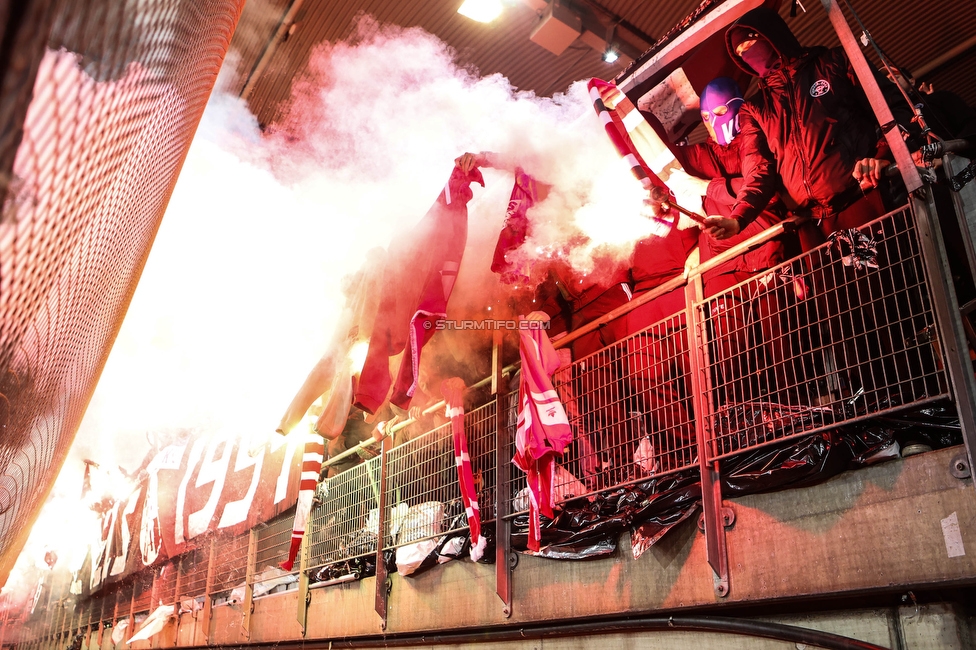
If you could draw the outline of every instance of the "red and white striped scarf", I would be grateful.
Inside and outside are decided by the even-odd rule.
[[[555,459],[562,456],[567,446],[572,442],[573,434],[564,409],[549,377],[560,367],[560,360],[544,329],[519,329],[521,366],[520,387],[520,409],[517,420],[515,465],[525,472],[529,490],[530,506],[528,550],[539,551],[541,535],[540,513],[553,519],[554,495],[553,485]],[[534,312],[523,320],[549,319],[546,314]]]
[[[503,229],[499,235],[493,256],[491,271],[500,275],[501,283],[513,284],[527,279],[528,270],[507,257],[523,245],[527,237],[529,226],[527,211],[540,200],[540,193],[548,191],[548,186],[541,184],[532,177],[525,173],[521,167],[517,167],[514,174],[515,180],[510,198]]]
[[[481,534],[481,523],[477,492],[475,487],[464,427],[464,416],[463,397],[465,386],[462,379],[456,377],[443,381],[442,390],[446,404],[446,415],[451,421],[456,463],[461,494],[469,527],[471,540],[470,557],[475,563],[482,558],[486,545],[486,540]]]
[[[298,500],[289,552],[288,559],[279,565],[284,571],[291,571],[298,553],[310,515],[314,493],[316,489],[324,457],[325,446],[323,438],[309,432],[306,439],[302,460],[301,475]]]
[[[633,174],[647,191],[657,187],[663,189],[674,200],[673,194],[652,168],[664,166],[663,158],[669,164],[674,157],[627,96],[613,84],[594,78],[588,82],[589,93],[595,108],[608,136],[620,155],[627,161]],[[652,234],[665,237],[671,230],[678,215],[675,210],[671,209],[665,213],[648,217],[653,225]]]

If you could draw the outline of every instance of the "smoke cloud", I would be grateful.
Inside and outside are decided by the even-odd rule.
[[[77,536],[56,535],[52,526],[80,492],[81,458],[92,458],[105,467],[136,468],[150,449],[186,432],[232,430],[246,437],[270,435],[304,378],[323,352],[343,303],[341,277],[358,269],[370,248],[388,245],[422,218],[449,177],[455,157],[466,151],[496,151],[553,188],[545,200],[529,212],[532,233],[521,254],[526,264],[558,251],[582,273],[592,272],[591,252],[598,248],[628,255],[635,239],[648,235],[647,223],[638,215],[644,194],[606,138],[581,81],[551,99],[516,90],[502,75],[482,77],[474,70],[459,67],[450,48],[425,31],[381,25],[364,16],[350,41],[319,46],[276,122],[263,132],[243,101],[231,93],[215,90],[185,163],[138,288],[61,477],[61,486],[46,508],[31,540],[32,549],[56,543],[78,543]],[[468,246],[449,311],[454,319],[482,315],[502,290],[488,268],[512,187],[512,173],[485,169],[486,189],[475,186],[469,209]],[[224,78],[222,88],[240,88],[241,80]],[[38,555],[33,549],[23,559],[34,563]]]

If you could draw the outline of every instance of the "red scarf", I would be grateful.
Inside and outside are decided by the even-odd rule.
[[[383,289],[365,363],[361,373],[355,399],[356,406],[372,414],[385,402],[393,383],[390,401],[404,409],[408,408],[415,390],[421,350],[434,333],[436,321],[446,317],[446,310],[466,243],[467,229],[467,203],[474,196],[469,184],[476,182],[485,185],[480,171],[476,168],[466,173],[455,167],[448,182],[427,214],[408,236],[399,238],[390,246]],[[390,382],[389,357],[404,352],[396,382]]]
[[[486,545],[486,540],[481,534],[481,523],[477,492],[475,488],[464,426],[464,416],[463,397],[465,386],[462,379],[456,377],[443,381],[442,390],[446,403],[446,416],[450,419],[451,423],[459,485],[469,527],[471,540],[470,557],[475,563],[482,558]]]
[[[316,489],[324,457],[324,442],[321,437],[310,433],[306,439],[303,456],[299,493],[288,559],[279,565],[284,571],[292,571],[305,531],[306,525],[310,515],[314,493]]]
[[[520,410],[517,421],[516,452],[513,462],[526,473],[530,499],[528,550],[539,551],[541,535],[540,513],[553,519],[554,494],[553,487],[555,458],[562,456],[566,448],[572,441],[573,435],[565,411],[553,386],[550,378],[560,365],[558,356],[544,329],[520,329],[521,376],[520,381]],[[547,316],[534,311],[525,320],[533,320],[536,315]]]
[[[620,155],[630,164],[632,173],[641,183],[645,189],[660,188],[674,201],[674,197],[663,181],[652,170],[643,157],[632,135],[643,141],[655,142],[666,148],[653,130],[627,96],[613,84],[594,78],[588,82],[590,96],[594,103],[594,108],[604,125],[607,134]],[[677,219],[677,213],[673,208],[659,216],[648,216],[654,225],[653,234],[660,236],[666,236]]]
[[[508,258],[508,254],[520,248],[525,241],[528,233],[528,225],[527,211],[540,200],[540,194],[547,190],[547,186],[541,185],[519,167],[515,171],[515,180],[506,214],[504,227],[499,236],[494,253],[491,268],[492,272],[500,274],[502,283],[512,284],[522,279],[523,274],[513,261]]]

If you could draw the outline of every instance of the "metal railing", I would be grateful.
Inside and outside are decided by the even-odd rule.
[[[309,567],[313,568],[374,554],[376,550],[379,522],[378,504],[379,498],[380,458],[374,458],[366,461],[326,481],[320,491],[322,495],[320,503],[314,508],[307,529],[310,546]]]
[[[209,546],[203,546],[183,555],[180,571],[180,577],[178,594],[179,598],[188,597],[197,597],[205,595],[208,587],[207,580],[211,559]]]
[[[700,369],[708,394],[701,417],[709,443],[706,453],[709,460],[726,458],[741,451],[948,396],[949,388],[942,358],[939,332],[926,287],[925,274],[913,221],[907,209],[893,212],[855,231],[846,232],[814,250],[693,305],[697,325],[706,332],[698,352],[706,362]]]
[[[215,539],[214,550],[215,557],[219,559],[213,570],[213,582],[209,593],[216,593],[229,590],[245,582],[248,565],[249,532],[234,536],[219,536]]]
[[[289,512],[276,518],[256,531],[255,570],[259,572],[269,566],[274,567],[287,559],[291,539],[294,514]]]
[[[175,558],[170,560],[163,564],[157,576],[154,597],[154,604],[160,603],[165,605],[175,603],[177,598],[177,588],[179,576],[179,558]]]
[[[132,614],[147,613],[155,605],[152,601],[155,570],[148,570],[137,576],[134,582],[134,594],[132,604]]]
[[[703,471],[703,499],[722,497],[713,475],[723,460],[752,449],[950,396],[950,387],[913,216],[907,207],[713,295],[703,297],[701,276],[730,258],[785,231],[782,224],[704,264],[686,280],[678,278],[609,315],[616,318],[671,291],[685,291],[685,308],[558,370],[553,380],[574,431],[574,440],[559,463],[554,486],[559,502],[678,472]],[[298,573],[380,555],[382,551],[465,531],[468,525],[462,505],[450,422],[421,434],[399,426],[398,446],[386,444],[381,454],[322,482],[307,527],[305,556]],[[72,622],[54,616],[31,628],[35,637],[49,637],[74,627],[115,622],[144,610],[148,592],[165,602],[220,593],[246,582],[253,587],[255,575],[287,558],[294,514],[289,512],[247,534],[217,538],[168,562],[153,581],[151,572],[136,588],[126,583],[91,599]],[[528,507],[524,475],[496,461],[513,457],[518,391],[500,384],[492,400],[465,413],[464,426],[483,522],[509,518]],[[53,613],[58,596],[52,593],[46,609]],[[562,345],[580,335],[578,331],[558,342]],[[498,476],[511,476],[499,491]],[[506,504],[495,493],[512,495]]]

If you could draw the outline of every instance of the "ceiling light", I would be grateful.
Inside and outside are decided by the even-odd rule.
[[[616,23],[611,23],[607,31],[606,41],[606,46],[602,58],[604,62],[611,64],[617,61],[619,57],[619,54],[615,45],[615,37]]]
[[[484,23],[488,23],[492,21],[500,15],[503,8],[500,0],[465,0],[456,12],[473,20]]]

